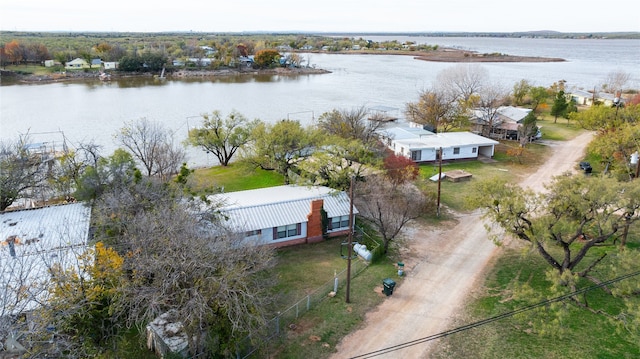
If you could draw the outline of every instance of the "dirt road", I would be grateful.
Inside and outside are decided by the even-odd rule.
[[[344,338],[332,359],[376,357],[384,359],[399,358],[428,358],[435,342],[428,342],[373,356],[367,354],[426,337],[451,329],[452,319],[461,311],[470,292],[482,283],[489,263],[499,250],[488,237],[479,213],[460,215],[448,230],[435,230],[415,223],[403,233],[408,246],[405,263],[406,278],[376,310],[368,314],[363,327]],[[547,143],[553,148],[553,153],[547,162],[534,173],[521,180],[521,185],[540,192],[552,176],[574,170],[592,136],[589,132],[568,141]]]

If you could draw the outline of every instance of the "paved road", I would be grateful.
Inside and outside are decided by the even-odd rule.
[[[369,313],[362,328],[344,338],[332,359],[376,357],[382,359],[401,358],[427,358],[435,342],[422,343],[388,353],[372,356],[366,354],[430,336],[452,328],[452,320],[458,312],[462,310],[470,292],[481,284],[490,263],[499,250],[488,237],[479,213],[461,215],[452,227],[446,230],[435,230],[414,222],[405,234],[409,246],[405,262],[406,276],[403,283],[376,310]],[[569,141],[547,143],[555,150],[549,160],[535,172],[521,181],[521,185],[537,191],[543,190],[543,184],[548,182],[552,177],[575,169],[592,137],[591,133],[585,133]]]

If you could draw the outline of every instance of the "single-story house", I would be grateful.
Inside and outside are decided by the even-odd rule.
[[[349,230],[350,199],[344,191],[338,191],[324,186],[308,186],[285,185],[273,187],[225,193],[213,195],[209,198],[212,203],[221,203],[222,207],[218,209],[226,220],[226,224],[249,240],[278,247],[323,241],[325,235],[330,236],[347,235]],[[326,232],[323,228],[322,213],[323,209],[327,215]],[[354,207],[353,214],[359,213]]]
[[[532,110],[530,109],[508,106],[502,106],[497,109],[492,119],[485,118],[486,114],[479,110],[474,111],[471,121],[473,124],[472,132],[498,139],[505,139],[518,140],[520,136],[519,129],[524,119]]]
[[[589,106],[593,106],[594,102],[602,104],[606,106],[614,106],[614,99],[617,97],[613,94],[604,92],[592,92],[581,90],[574,90],[570,92],[571,101],[572,100],[578,105]]]
[[[480,156],[491,158],[495,152],[495,146],[500,142],[469,132],[448,132],[436,134],[419,127],[391,127],[379,131],[382,140],[387,146],[391,150],[396,154],[412,159],[415,163],[430,162],[438,160],[438,153],[442,148],[442,160],[476,159]]]
[[[90,208],[81,203],[72,203],[31,209],[0,212],[0,286],[4,303],[0,308],[0,317],[28,312],[38,307],[40,303],[48,298],[50,270],[55,264],[67,268],[78,268],[77,256],[82,254],[86,249],[89,236],[90,216]]]
[[[73,60],[66,63],[65,66],[66,69],[81,69],[88,68],[90,67],[89,63],[85,60],[81,58],[77,58]]]
[[[193,57],[195,58],[189,58],[186,60],[186,64],[193,64],[199,67],[207,67],[211,65],[213,60],[210,58],[202,57],[204,58],[197,58]]]

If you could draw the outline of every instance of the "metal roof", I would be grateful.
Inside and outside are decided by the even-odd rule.
[[[509,106],[505,106],[498,109],[498,113],[503,116],[512,121],[519,122],[523,120],[532,110],[530,109],[521,108]]]
[[[350,211],[350,203],[348,195],[344,192],[321,186],[308,186],[284,185],[274,187],[226,193],[209,196],[213,203],[224,203],[220,211],[228,217],[228,223],[234,228],[247,231],[269,228],[291,224],[307,222],[307,216],[310,212],[312,200],[323,199],[323,207],[329,218],[348,215]],[[358,213],[355,207],[353,213]]]
[[[31,252],[35,248],[50,249],[69,246],[85,245],[88,237],[90,216],[90,208],[81,203],[75,203],[31,209],[11,211],[0,213],[0,240],[3,244],[3,254],[5,253],[6,241],[9,236],[16,236],[20,244],[15,247],[17,251]]]
[[[90,216],[90,208],[78,203],[32,209],[12,211],[0,213],[0,287],[4,290],[2,294],[6,304],[0,306],[0,316],[18,313],[36,308],[48,295],[49,278],[50,278],[49,268],[56,264],[66,268],[78,268],[77,256],[85,251],[89,232]]]
[[[432,132],[419,127],[392,127],[383,129],[378,132],[385,137],[397,140],[414,139],[427,136],[433,136],[436,134]]]

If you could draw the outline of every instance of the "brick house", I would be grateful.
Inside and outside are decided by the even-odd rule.
[[[330,237],[349,234],[349,224],[350,202],[348,195],[344,192],[321,186],[308,186],[284,185],[274,187],[218,194],[210,196],[211,203],[222,203],[220,211],[229,226],[243,234],[245,239],[255,240],[261,243],[281,247],[298,244],[319,242],[324,239],[322,216],[322,211],[326,211],[327,219],[327,226],[326,235]],[[354,208],[354,216],[358,211]]]

